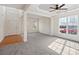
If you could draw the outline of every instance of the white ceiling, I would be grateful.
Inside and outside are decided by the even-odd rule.
[[[39,8],[45,11],[49,11],[52,10],[48,7],[55,7],[55,4],[41,4],[40,3]],[[79,4],[66,4],[66,5],[62,7],[64,8],[68,8],[68,10],[73,10],[79,8]],[[59,5],[61,5],[60,3]],[[53,12],[55,12],[54,10]]]
[[[26,8],[28,8],[29,4],[0,4],[1,5],[11,7],[19,9],[23,9],[22,10]]]
[[[24,10],[28,9],[28,11],[31,11],[32,14],[33,12],[37,14],[50,16],[54,14],[57,14],[57,12],[60,13],[65,11],[60,10],[62,11],[57,11],[49,12],[51,9],[48,7],[54,7],[56,5],[54,4],[0,4],[1,5],[2,5],[15,8]],[[62,8],[68,8],[67,12],[68,11],[71,10],[75,10],[75,9],[79,8],[79,4],[67,4]],[[60,3],[59,5],[61,5]],[[28,7],[29,7],[30,8],[28,8]]]
[[[52,10],[48,7],[53,7],[57,4],[31,4],[29,8],[28,7],[28,12],[31,13],[44,16],[49,17],[53,16],[54,15],[58,15],[56,14],[63,13],[69,11],[71,11],[79,9],[79,4],[65,4],[65,6],[61,8],[68,8],[68,9],[63,11],[61,10],[57,10],[52,12],[48,12]],[[60,3],[59,5],[61,5]]]
[[[25,9],[26,8],[27,9],[30,4],[0,4],[1,5],[2,5],[15,8],[20,9]],[[38,7],[42,10],[46,11],[50,11],[51,9],[48,7],[55,7],[55,4],[40,4]],[[79,4],[67,4],[62,8],[68,8],[68,10],[71,10],[79,8]],[[61,5],[60,3],[59,5]],[[37,4],[36,3],[36,5],[37,5]]]

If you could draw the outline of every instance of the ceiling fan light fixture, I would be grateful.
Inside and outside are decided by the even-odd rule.
[[[59,6],[58,4],[54,5],[57,7],[50,7],[50,9],[54,9],[50,11],[50,12],[58,10],[67,10],[67,8],[61,8],[66,5],[64,4],[63,4]]]

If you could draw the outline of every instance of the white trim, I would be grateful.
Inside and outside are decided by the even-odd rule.
[[[24,42],[27,42],[27,12],[24,12]]]

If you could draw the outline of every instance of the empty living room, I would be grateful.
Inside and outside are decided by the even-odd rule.
[[[61,3],[63,4],[0,4],[0,55],[79,55],[79,4],[67,4]]]

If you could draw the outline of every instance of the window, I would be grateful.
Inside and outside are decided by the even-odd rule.
[[[60,32],[62,33],[66,33],[67,27],[67,22],[66,18],[60,18],[59,24],[60,28]]]
[[[67,17],[61,18],[59,20],[59,27],[60,25],[59,29],[60,27],[60,32],[62,33],[75,34],[73,35],[77,34],[78,28],[77,30],[78,26],[78,16],[71,16]]]

